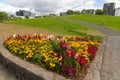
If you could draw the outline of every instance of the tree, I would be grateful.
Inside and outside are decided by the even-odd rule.
[[[50,17],[57,16],[56,14],[52,13],[49,14]]]
[[[10,17],[16,17],[14,15],[10,15]]]
[[[68,15],[74,14],[74,11],[72,10],[68,10],[67,12],[67,16]]]
[[[8,20],[15,20],[15,16],[14,15],[10,15],[8,18]]]
[[[79,16],[80,12],[81,11],[74,11],[74,14],[78,14]]]
[[[8,14],[5,12],[0,12],[0,21],[3,21],[8,19]]]
[[[95,13],[97,15],[103,15],[103,11],[101,9],[97,9]]]
[[[103,9],[103,15],[107,15],[108,14],[107,9]]]

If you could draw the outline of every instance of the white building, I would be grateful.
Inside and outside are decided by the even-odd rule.
[[[120,16],[120,7],[115,9],[115,13],[114,16]]]

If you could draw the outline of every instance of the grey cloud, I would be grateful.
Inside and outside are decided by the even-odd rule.
[[[9,4],[10,2],[10,5],[17,7],[21,7],[22,8],[28,6],[30,2],[30,0],[10,0]]]
[[[32,9],[36,11],[37,12],[44,12],[42,13],[48,12],[46,13],[50,12],[54,12],[63,11],[68,9],[72,9],[76,8],[77,9],[82,9],[80,7],[82,6],[83,7],[85,3],[91,1],[96,1],[94,0],[88,0],[90,1],[86,0],[10,0],[10,5],[15,6],[13,7],[23,8],[24,7]],[[80,6],[77,6],[79,8],[73,7],[75,6],[77,5],[76,4]],[[91,6],[93,6],[93,4],[88,4]]]

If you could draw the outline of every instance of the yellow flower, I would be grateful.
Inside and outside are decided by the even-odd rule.
[[[54,53],[54,56],[57,56],[57,53]],[[53,51],[52,50],[52,52],[53,52]]]
[[[52,67],[52,68],[56,66],[54,65],[56,64],[50,63],[50,67]]]
[[[45,58],[44,62],[47,62],[49,60],[48,56],[44,55],[46,56],[44,56]]]
[[[60,65],[62,65],[62,62],[60,62]]]
[[[79,52],[77,53],[80,55],[83,53]]]
[[[59,60],[60,62],[63,58],[64,57],[60,56]]]
[[[33,53],[29,53],[27,57],[30,58],[32,57]]]
[[[57,57],[52,58],[55,60],[56,60],[59,58]]]

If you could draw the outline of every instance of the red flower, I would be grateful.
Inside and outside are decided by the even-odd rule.
[[[22,38],[22,36],[18,34],[16,37],[18,39]]]
[[[88,53],[90,53],[90,54],[94,59],[96,51],[98,50],[97,46],[95,46],[89,45],[88,48]]]
[[[71,51],[70,50],[66,50],[66,56],[71,56]]]
[[[66,66],[66,69],[65,70],[69,76],[74,77],[72,76],[76,76],[75,72],[76,74],[76,68],[71,66]]]
[[[86,65],[87,64],[87,60],[83,57],[78,56],[76,59],[79,63],[79,64]]]
[[[71,52],[71,56],[74,57],[75,57],[76,53],[73,49]]]
[[[61,40],[63,41],[60,41],[60,47],[62,48],[66,48],[67,46],[67,42],[66,44],[65,40]]]
[[[41,39],[39,38],[41,38],[39,34],[38,33],[37,38]]]
[[[85,65],[86,63],[87,65],[87,60],[83,57],[81,59],[81,64]]]
[[[81,57],[79,56],[75,59],[81,64]]]
[[[7,38],[7,40],[11,40],[13,38],[12,34],[11,36]]]

